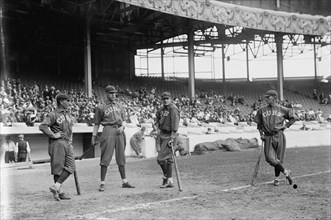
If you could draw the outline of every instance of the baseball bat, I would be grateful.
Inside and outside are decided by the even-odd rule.
[[[264,141],[262,141],[261,149],[260,150],[258,160],[255,166],[254,172],[253,175],[251,182],[251,185],[254,186],[254,181],[257,176],[260,162],[263,152],[264,145]]]
[[[78,176],[76,171],[74,171],[74,177],[76,189],[78,195],[81,195],[80,186],[78,179]]]
[[[182,185],[180,176],[177,164],[175,152],[173,148],[173,143],[171,143],[171,147],[174,163],[175,169],[177,180],[179,191],[182,191]]]
[[[91,145],[79,158],[79,160],[82,160],[88,153],[94,149],[95,145]]]

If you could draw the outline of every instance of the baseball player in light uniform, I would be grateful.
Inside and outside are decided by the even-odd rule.
[[[259,131],[261,139],[265,144],[264,152],[266,160],[270,165],[274,167],[275,172],[275,176],[274,185],[277,186],[279,185],[279,176],[281,172],[285,175],[290,185],[292,184],[291,171],[286,169],[283,164],[283,162],[286,146],[286,140],[283,131],[288,128],[297,120],[295,116],[291,110],[276,103],[278,95],[275,90],[268,90],[265,95],[267,106],[264,106],[259,109],[258,110],[254,120],[257,124],[257,128]],[[288,120],[287,122],[284,120]]]
[[[173,156],[170,144],[173,143],[176,145],[175,140],[176,142],[177,133],[179,125],[180,115],[179,110],[176,105],[172,103],[171,98],[171,94],[168,92],[163,92],[161,96],[163,102],[163,106],[157,111],[156,116],[156,125],[158,129],[159,140],[160,148],[159,153],[158,151],[157,161],[161,168],[163,173],[163,182],[160,188],[169,188],[173,187],[172,170]]]
[[[102,193],[105,189],[105,181],[107,170],[115,149],[115,156],[118,167],[122,180],[122,188],[135,188],[127,181],[125,171],[126,159],[125,155],[126,139],[124,131],[126,124],[127,118],[124,107],[120,103],[116,102],[116,95],[117,91],[114,86],[109,85],[104,89],[107,95],[107,99],[104,104],[100,104],[95,108],[94,123],[93,133],[92,135],[91,144],[94,145],[96,144],[96,138],[100,125],[104,126],[100,139],[100,143],[101,155],[100,159],[101,173],[101,183],[99,189]]]
[[[134,133],[132,137],[130,139],[130,143],[131,147],[135,152],[138,158],[143,158],[141,146],[142,142],[143,141],[145,137],[144,133],[146,129],[147,128],[143,127],[138,132]]]
[[[62,189],[62,183],[76,170],[75,164],[74,153],[72,144],[72,127],[75,122],[75,118],[72,117],[68,111],[70,97],[65,94],[60,94],[56,96],[57,108],[46,116],[39,126],[39,130],[43,132],[49,139],[49,143],[48,152],[50,156],[51,162],[51,174],[54,175],[54,180],[55,184],[48,189],[53,193],[54,198],[58,201],[67,199],[71,199],[66,196]]]

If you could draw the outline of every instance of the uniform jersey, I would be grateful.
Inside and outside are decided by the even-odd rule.
[[[270,134],[275,133],[284,128],[284,124],[286,119],[289,120],[286,124],[287,127],[289,127],[294,123],[296,119],[295,116],[291,110],[287,108],[280,105],[276,105],[272,106],[264,106],[259,109],[258,110],[254,120],[257,124],[257,129],[261,130],[267,134]]]
[[[126,121],[126,113],[124,108],[120,103],[114,102],[110,102],[108,99],[105,103],[101,104],[99,104],[95,109],[94,122],[96,125],[100,125],[112,124],[112,123],[116,124],[116,121],[120,120],[125,121]]]
[[[177,132],[179,126],[180,114],[179,110],[175,104],[171,103],[170,104],[159,109],[156,114],[156,123],[161,131],[166,131],[170,132],[173,131]]]
[[[67,139],[65,139],[71,143],[72,141],[72,127],[75,122],[75,121],[74,117],[69,114],[66,110],[61,108],[57,108],[57,109],[50,113],[46,115],[46,116],[42,122],[41,125],[47,125],[53,133],[63,132],[65,135]],[[50,142],[53,140],[51,136],[49,136],[50,140]]]

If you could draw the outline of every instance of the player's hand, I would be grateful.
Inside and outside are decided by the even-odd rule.
[[[264,141],[266,140],[265,136],[266,135],[262,134],[261,133],[260,138],[263,142]]]
[[[171,147],[172,147],[173,142],[174,144],[174,139],[172,139],[168,142],[168,146]]]
[[[58,139],[62,137],[62,136],[61,132],[56,132],[58,133],[55,133],[53,137],[54,139]]]
[[[120,126],[117,131],[118,134],[122,133],[124,129],[124,126]]]
[[[95,146],[94,145],[96,144],[96,139],[95,141],[96,137],[95,135],[92,135],[91,141],[91,145]]]

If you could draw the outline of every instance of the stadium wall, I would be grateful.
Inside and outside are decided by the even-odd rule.
[[[260,144],[259,134],[257,131],[255,126],[238,126],[225,125],[217,127],[220,132],[212,134],[205,134],[208,127],[194,127],[190,128],[186,127],[180,127],[179,132],[180,134],[188,137],[187,145],[186,147],[192,153],[196,144],[204,142],[212,142],[218,140],[224,140],[228,138],[243,138],[248,139],[257,138]],[[23,123],[14,123],[12,127],[3,127],[1,122],[0,127],[1,134],[0,138],[1,146],[7,135],[11,135],[14,142],[18,141],[17,134],[24,134],[26,139],[30,145],[32,159],[34,163],[49,161],[48,148],[48,139],[38,129],[39,124],[37,124],[33,127],[28,127]],[[299,130],[300,124],[294,124],[290,129],[285,132],[287,141],[287,148],[296,147],[331,146],[331,141],[330,124],[323,125],[317,124],[312,124],[309,130],[305,131]],[[73,143],[75,154],[78,158],[85,150],[89,149],[93,127],[90,127],[85,124],[76,124],[73,128]],[[155,146],[155,139],[147,135],[142,144],[142,153],[147,158],[155,157],[157,154]],[[126,139],[127,143],[125,152],[128,157],[133,156],[134,152],[130,146],[130,139],[135,132],[139,131],[140,128],[132,124],[128,124],[126,130]],[[97,145],[94,152],[89,153],[86,158],[90,158],[99,157],[100,153],[99,145]],[[147,127],[146,134],[149,134],[151,130],[151,125],[143,125]],[[212,124],[207,126],[212,127],[217,126]],[[1,156],[3,156],[3,152],[1,150]],[[98,131],[101,132],[102,128]]]

